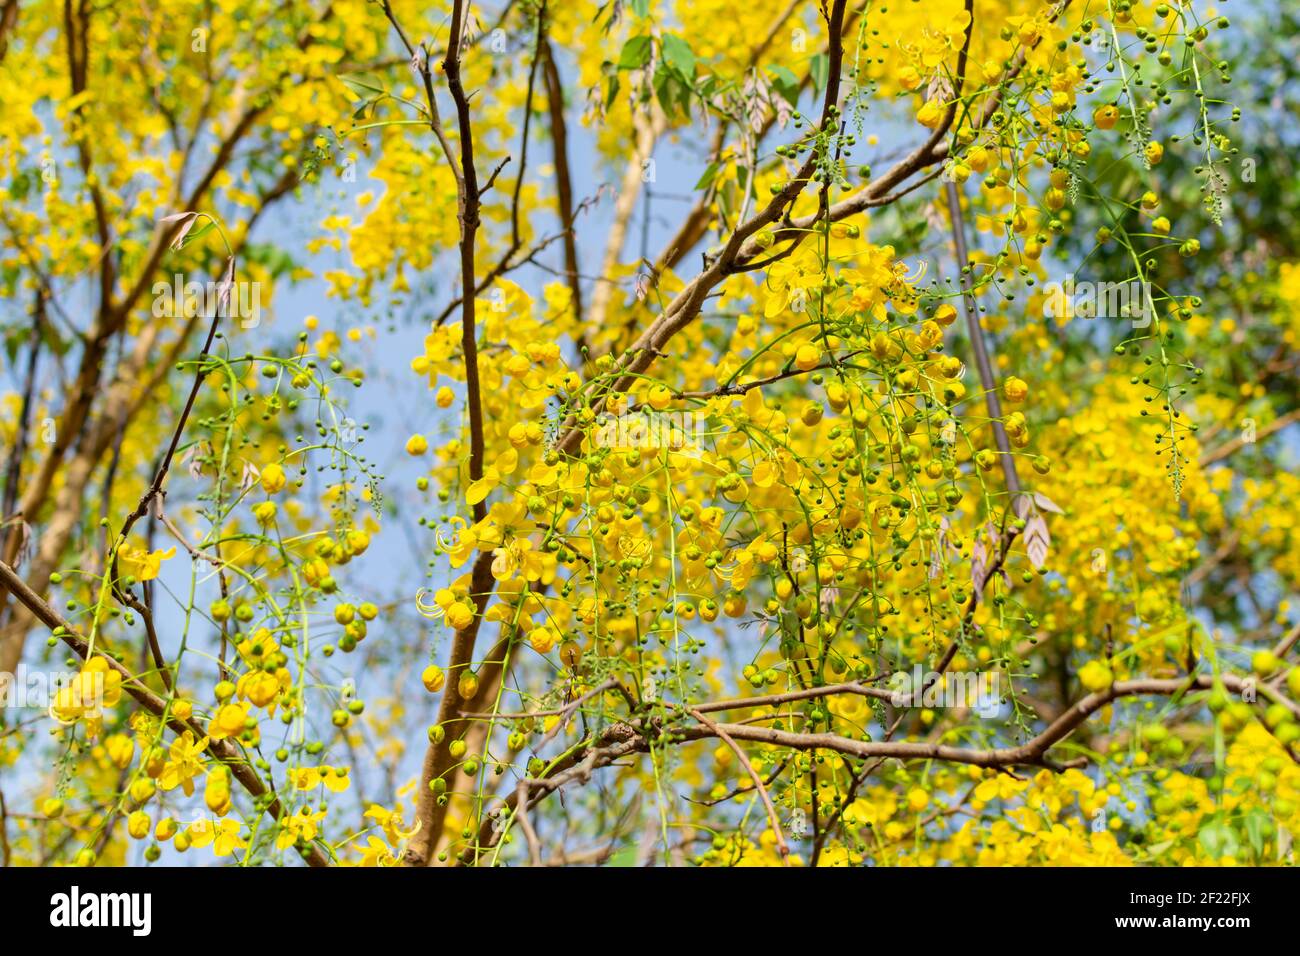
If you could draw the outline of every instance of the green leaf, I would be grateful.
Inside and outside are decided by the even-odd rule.
[[[827,54],[819,53],[813,57],[810,63],[810,73],[816,90],[825,89],[829,74],[829,59]]]
[[[740,193],[733,180],[726,180],[716,193],[715,200],[720,211],[725,218],[731,218],[738,209]]]
[[[613,63],[607,61],[602,64],[601,70],[607,81],[607,90],[604,104],[604,108],[607,109],[612,105],[620,89],[620,84],[617,69]]]
[[[379,76],[365,73],[347,73],[339,75],[339,80],[360,98],[369,101],[373,99],[378,95],[384,95],[388,92],[385,83]]]
[[[635,16],[643,19],[648,16],[650,8],[650,0],[632,0],[630,6]]]
[[[677,72],[688,81],[692,80],[695,75],[696,58],[688,43],[677,35],[667,34],[662,37],[662,51],[663,59],[666,65]]]
[[[675,88],[678,82],[669,71],[660,71],[655,74],[654,81],[654,89],[657,98],[666,115],[670,118],[674,116],[676,103]]]
[[[1221,821],[1214,820],[1201,827],[1198,834],[1198,840],[1206,852],[1213,858],[1218,859],[1226,855],[1236,856],[1238,845],[1236,835],[1232,828]]]
[[[1244,830],[1256,857],[1262,857],[1266,839],[1273,834],[1273,825],[1269,814],[1261,808],[1256,807],[1244,815],[1243,824]]]
[[[610,856],[606,862],[606,866],[615,867],[632,867],[636,866],[638,855],[638,848],[635,846],[629,846],[620,849]]]
[[[695,190],[705,189],[711,186],[717,175],[720,170],[720,164],[716,162],[712,162],[708,166],[693,188]]]
[[[630,38],[626,41],[620,53],[618,64],[618,70],[635,69],[643,67],[648,63],[651,55],[651,37],[643,35],[639,35]]]
[[[799,79],[791,70],[784,66],[778,65],[768,68],[772,78],[772,87],[793,106],[797,107],[797,103],[799,92]]]
[[[13,198],[20,201],[26,199],[30,192],[35,178],[26,169],[20,169],[14,178],[10,190]]]
[[[6,357],[11,365],[16,364],[17,356],[22,340],[15,327],[6,331],[4,338],[4,348]]]
[[[691,98],[694,91],[693,87],[690,83],[674,81],[677,92],[677,97],[678,103],[684,115],[689,118],[691,106]]]
[[[62,357],[68,354],[74,345],[71,338],[62,336],[52,323],[44,323],[42,341],[57,355]]]

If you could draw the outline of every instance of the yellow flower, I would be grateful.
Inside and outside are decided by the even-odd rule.
[[[414,456],[419,456],[424,454],[428,449],[428,443],[426,438],[421,434],[413,434],[406,442],[405,449],[408,454]]]
[[[552,650],[558,642],[558,637],[554,630],[548,627],[542,626],[529,631],[528,638],[531,648],[540,654],[545,654]]]
[[[313,813],[299,807],[292,816],[285,816],[279,821],[281,829],[276,839],[277,849],[286,849],[300,841],[309,842],[315,839],[321,821],[327,813],[323,810]]]
[[[289,777],[295,787],[301,790],[315,789],[323,784],[328,789],[334,792],[341,792],[347,790],[351,784],[347,768],[336,768],[323,765],[315,768],[298,768],[290,772]]]
[[[353,555],[359,555],[363,553],[368,549],[370,542],[370,535],[366,532],[358,529],[354,529],[347,532],[346,539],[347,546]]]
[[[960,377],[964,370],[964,365],[960,359],[955,356],[948,355],[940,359],[938,363],[938,372],[943,378],[954,379]]]
[[[145,839],[149,834],[152,822],[148,814],[142,810],[137,810],[128,815],[127,829],[130,836],[137,840]]]
[[[400,842],[413,836],[420,828],[420,823],[417,819],[410,830],[402,830],[402,820],[399,812],[376,805],[371,805],[364,815],[366,819],[373,819],[384,832],[390,844],[396,845]]]
[[[304,767],[289,771],[289,779],[297,789],[305,790],[319,787],[321,780],[320,768]]]
[[[447,608],[445,617],[448,625],[457,630],[464,629],[474,620],[475,611],[471,606],[459,601]]]
[[[947,57],[961,48],[967,27],[970,22],[970,15],[963,10],[949,18],[947,22],[938,27],[927,25],[921,28],[921,56],[923,65],[927,68],[932,69],[942,63]]]
[[[228,703],[220,708],[214,718],[210,721],[208,731],[211,739],[218,740],[237,735],[243,732],[247,716],[247,708],[238,704]]]
[[[217,857],[229,856],[237,849],[245,849],[249,844],[239,836],[241,825],[239,821],[227,819],[215,822],[202,819],[185,830],[191,846],[201,848],[212,845],[214,853]]]
[[[816,367],[821,361],[821,351],[815,344],[807,343],[797,349],[794,359],[795,367],[803,371],[807,371]]]
[[[226,767],[219,765],[213,769],[206,780],[204,797],[205,803],[210,810],[219,816],[223,816],[230,810],[231,802],[229,772]]]
[[[336,792],[344,792],[350,787],[349,769],[345,767],[333,767],[321,766],[321,781],[329,791]]]
[[[135,751],[135,743],[133,739],[123,734],[114,734],[105,740],[105,746],[111,762],[120,769],[125,769],[132,761]]]
[[[370,835],[366,846],[363,850],[360,865],[364,867],[385,867],[394,865],[397,861],[395,856],[389,847],[376,837]]]
[[[157,785],[153,780],[146,776],[136,778],[129,786],[128,791],[130,798],[138,804],[143,804],[153,797],[157,790]]]
[[[268,495],[278,493],[286,486],[286,477],[282,466],[277,463],[270,463],[261,471],[260,478],[261,486]]]
[[[277,512],[277,507],[274,501],[265,501],[255,504],[252,508],[252,512],[259,524],[265,527],[271,525],[275,520]]]
[[[1090,659],[1080,670],[1078,674],[1081,683],[1087,690],[1095,692],[1100,691],[1110,686],[1114,679],[1111,670],[1099,661]]]
[[[533,551],[531,541],[525,538],[516,538],[507,545],[493,550],[494,558],[491,568],[493,576],[498,581],[509,580],[520,571],[529,582],[541,580],[553,572],[556,562],[554,556],[546,553]]]
[[[927,100],[917,113],[917,121],[928,128],[933,129],[938,126],[944,114],[944,108],[936,100]]]
[[[917,336],[917,341],[922,349],[928,351],[932,349],[942,340],[943,332],[942,328],[936,321],[928,320],[922,323],[921,329]]]
[[[979,803],[986,803],[995,799],[1007,800],[1015,796],[1029,786],[1029,781],[1016,779],[1005,774],[998,774],[992,777],[985,778],[976,788],[973,794],[974,799]]]
[[[241,696],[246,698],[257,707],[265,707],[274,702],[281,689],[281,684],[275,675],[264,670],[255,670],[243,675],[240,679],[237,686],[238,692]]]
[[[1019,403],[1024,401],[1028,394],[1028,386],[1023,380],[1014,376],[1010,376],[1004,383],[1004,394],[1008,401],[1014,403]]]
[[[161,788],[166,792],[181,786],[187,796],[192,795],[194,790],[192,778],[202,771],[202,766],[198,756],[208,747],[209,738],[205,737],[196,743],[192,732],[187,730],[170,744],[169,758],[158,781]]]
[[[116,705],[121,697],[121,673],[114,669],[110,669],[107,660],[102,657],[93,657],[85,663],[76,677],[67,685],[60,688],[50,709],[51,716],[60,723],[68,724],[84,717],[94,721],[102,720],[102,707]]]
[[[314,587],[330,576],[329,566],[322,558],[313,558],[303,564],[302,569],[304,578],[308,584]]]
[[[161,562],[174,556],[176,552],[175,546],[164,550],[148,551],[127,545],[118,550],[117,557],[120,572],[134,578],[138,582],[153,580],[158,577]]]

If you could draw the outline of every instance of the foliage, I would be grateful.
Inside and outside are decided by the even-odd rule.
[[[1269,98],[1233,104],[1238,71],[1290,84],[1294,57],[1250,62],[1269,22],[1239,26],[1196,2],[629,2],[507,3],[164,1],[144,7],[5,3],[0,21],[3,337],[13,391],[5,393],[0,672],[74,673],[36,714],[6,707],[0,745],[5,864],[177,861],[179,853],[250,863],[461,865],[658,862],[696,866],[1287,863],[1300,809],[1294,468],[1296,309],[1300,288],[1292,231],[1295,171],[1283,133],[1266,133]],[[305,289],[325,300],[289,332]],[[361,409],[368,397],[386,411],[373,433]]]

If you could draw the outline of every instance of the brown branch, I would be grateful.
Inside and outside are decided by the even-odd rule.
[[[1280,659],[1284,659],[1286,655],[1297,642],[1300,641],[1300,622],[1289,629],[1287,633],[1282,637],[1272,650],[1273,655]]]
[[[554,161],[557,180],[557,208],[563,228],[564,245],[565,275],[571,293],[573,314],[576,320],[582,316],[582,293],[579,262],[573,226],[575,216],[572,179],[568,151],[568,137],[563,88],[551,45],[543,33],[540,41]]]
[[[584,703],[608,690],[619,689],[627,697],[626,691],[621,687],[616,679],[611,678],[560,708],[536,711],[511,713],[505,712],[498,713],[462,711],[461,716],[468,719],[482,719],[501,720],[524,719],[552,716],[557,716],[565,719],[557,722],[556,727],[561,727],[574,712]],[[554,729],[544,737],[543,743],[554,737],[556,732]]]
[[[850,694],[886,700],[894,699],[895,694],[890,691],[868,686],[864,682],[855,681],[838,684],[807,688],[790,692],[713,702],[697,705],[693,710],[705,713],[762,707],[776,707],[782,704],[843,694]],[[872,680],[884,680],[883,676]]]
[[[539,842],[535,831],[528,817],[527,811],[528,805],[527,795],[528,791],[528,782],[521,778],[516,789],[516,801],[514,809],[514,815],[519,821],[525,835],[529,851],[530,863],[534,866],[541,866],[542,862]]]
[[[668,241],[655,261],[653,274],[657,277],[667,270],[676,268],[689,252],[706,234],[711,221],[710,210],[713,198],[712,191],[708,189],[696,202],[673,237]],[[804,0],[793,0],[774,20],[765,36],[751,51],[746,70],[757,68],[760,57],[770,48],[790,18],[802,4]],[[730,121],[725,117],[720,123],[708,154],[710,162],[717,162],[721,158]],[[764,118],[763,126],[755,138],[755,142],[761,143],[778,121],[774,111]],[[855,10],[846,17],[845,30],[856,22],[861,12]],[[801,92],[811,85],[812,77],[809,72],[800,79],[799,88]]]
[[[147,514],[150,504],[157,498],[165,495],[162,488],[200,389],[208,371],[204,360],[209,356],[220,322],[221,308],[214,311],[205,342],[199,354],[198,365],[187,399],[173,432],[168,447],[150,484],[132,512],[126,517],[118,534],[118,544],[123,543],[135,523]],[[116,547],[113,554],[116,565]],[[232,256],[230,268],[234,269]]]
[[[1041,766],[1056,770],[1078,765],[1078,761],[1061,763],[1048,758],[1050,748],[1065,739],[1094,712],[1122,698],[1158,695],[1176,697],[1194,689],[1209,690],[1218,680],[1230,692],[1241,694],[1247,687],[1246,680],[1236,675],[1196,675],[1178,678],[1144,678],[1115,682],[1108,688],[1083,696],[1034,737],[1020,746],[989,749],[962,748],[931,742],[861,741],[830,733],[800,733],[741,723],[672,727],[671,740],[677,744],[722,736],[799,750],[825,750],[869,761],[858,782],[885,759],[932,760],[1005,770],[1018,765]],[[609,727],[585,748],[572,751],[547,777],[528,779],[532,805],[571,782],[588,780],[593,772],[631,754],[649,752],[652,732],[655,740],[664,741],[662,720],[637,718]],[[461,863],[473,863],[501,837],[485,819],[477,842],[461,854]],[[1259,697],[1284,706],[1294,714],[1300,714],[1300,706],[1265,683],[1256,687]],[[518,790],[502,803],[506,810],[515,806]]]
[[[470,433],[469,480],[476,481],[483,477],[484,437],[477,351],[475,283],[475,242],[480,219],[480,192],[475,168],[474,141],[468,100],[461,77],[461,49],[467,13],[463,0],[453,0],[448,46],[442,67],[456,110],[460,144],[458,187],[459,200],[462,346]],[[430,742],[423,765],[416,817],[420,829],[409,842],[403,860],[408,865],[427,865],[441,835],[447,799],[440,801],[429,786],[451,768],[450,734],[439,743]],[[484,551],[478,554],[471,571],[471,591],[476,613],[468,626],[455,633],[448,669],[448,687],[440,704],[439,719],[442,724],[454,718],[461,705],[458,686],[460,674],[470,665],[481,620],[496,581],[491,574],[492,553]],[[423,78],[432,121],[436,121],[436,105],[427,53],[416,62]],[[475,524],[487,517],[486,501],[480,501],[471,507]],[[387,3],[384,11],[410,49]],[[454,171],[457,163],[447,152]]]
[[[10,866],[11,858],[11,848],[8,833],[8,823],[9,815],[3,791],[0,789],[0,867],[6,868]]]
[[[74,13],[73,0],[64,0],[64,19],[65,39],[70,79],[70,95],[75,97],[87,90],[89,48],[88,40],[90,11],[88,3],[81,3]],[[108,222],[108,212],[101,186],[91,175],[92,159],[83,124],[86,103],[82,101],[74,111],[77,121],[75,136],[78,163],[91,198],[101,250],[107,250],[114,244]],[[103,255],[100,260],[100,296],[101,308],[111,311],[113,290],[116,279],[111,255]]]
[[[1252,442],[1248,442],[1243,435],[1204,451],[1199,458],[1199,463],[1202,468],[1226,459]],[[1300,420],[1300,409],[1295,409],[1280,416],[1256,431],[1255,440],[1265,438]]]
[[[712,289],[734,270],[736,264],[754,256],[760,248],[754,238],[758,232],[786,215],[787,210],[808,182],[815,168],[816,157],[811,154],[799,170],[760,212],[735,230],[719,255],[673,299],[661,314],[629,349],[619,363],[615,380],[594,402],[593,409],[599,410],[604,394],[626,391],[662,352],[669,339],[693,321]],[[828,78],[819,126],[824,131],[838,124],[838,96],[841,83],[842,49],[842,30],[846,0],[837,0],[827,16],[830,54]],[[563,455],[573,455],[584,436],[574,414],[563,423],[556,449]]]
[[[1210,675],[1194,675],[1189,678],[1148,678],[1114,682],[1109,688],[1086,695],[1068,708],[1042,732],[1020,746],[983,750],[968,749],[933,743],[882,741],[859,741],[829,733],[799,733],[741,724],[718,725],[735,738],[805,750],[827,749],[845,755],[870,758],[929,759],[993,768],[1021,765],[1043,765],[1047,751],[1069,735],[1094,712],[1120,698],[1158,695],[1177,696],[1191,689],[1211,689],[1217,679]],[[1262,684],[1257,691],[1295,713],[1300,712],[1299,706]],[[1234,675],[1223,675],[1218,678],[1229,691],[1240,694],[1246,687],[1246,681]],[[690,728],[674,736],[713,736],[698,733],[698,728]]]
[[[30,422],[35,386],[38,359],[41,351],[46,299],[44,290],[37,290],[32,313],[32,323],[29,335],[30,347],[19,414],[15,429],[15,441],[5,475],[3,501],[0,505],[0,520],[10,519],[17,500],[17,490],[21,477],[22,462],[27,450]]]
[[[16,25],[19,11],[19,0],[5,0],[0,8],[0,62],[3,62],[9,47],[9,38]]]

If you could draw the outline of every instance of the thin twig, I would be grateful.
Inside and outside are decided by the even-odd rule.
[[[697,709],[690,709],[689,713],[722,740],[733,752],[753,781],[767,812],[783,865],[788,866],[790,849],[785,840],[776,811],[766,787],[746,754],[720,725],[707,718]]]

